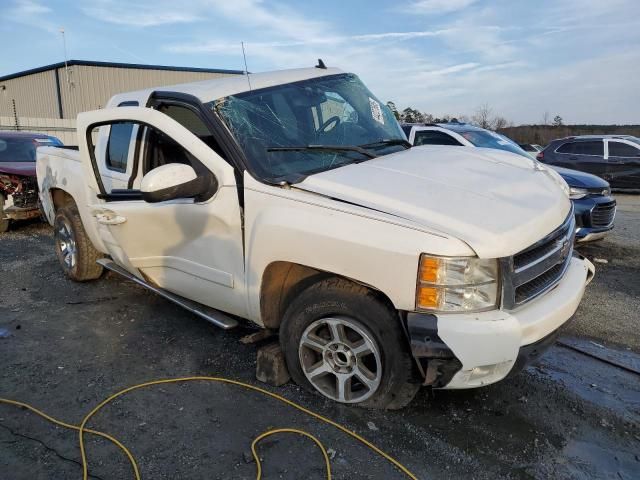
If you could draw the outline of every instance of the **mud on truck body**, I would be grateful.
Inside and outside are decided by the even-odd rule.
[[[493,383],[515,373],[553,341],[560,327],[572,316],[594,271],[591,263],[573,254],[574,221],[567,186],[556,173],[525,157],[447,147],[411,148],[391,112],[354,75],[337,69],[313,68],[256,74],[125,93],[113,97],[105,109],[78,115],[79,152],[50,148],[38,149],[38,178],[44,210],[55,231],[55,249],[66,275],[80,281],[99,278],[105,266],[155,291],[220,326],[231,329],[241,318],[277,332],[294,381],[337,402],[396,409],[408,403],[422,384],[438,388],[471,388]]]

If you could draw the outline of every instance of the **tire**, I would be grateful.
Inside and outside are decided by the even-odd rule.
[[[5,199],[4,195],[0,193],[0,233],[4,233],[8,231],[10,227],[11,221],[10,219],[6,218],[5,219],[4,211],[4,207],[6,199]]]
[[[75,205],[70,205],[57,210],[54,222],[54,235],[56,255],[64,272],[72,280],[81,282],[99,278],[103,272],[103,267],[95,262],[104,256],[94,248],[84,229],[79,213]]]
[[[305,289],[287,308],[280,329],[280,341],[290,374],[296,383],[337,402],[382,409],[398,409],[407,405],[414,397],[420,386],[414,379],[414,364],[396,312],[384,303],[369,289],[344,279],[329,278],[318,281]]]

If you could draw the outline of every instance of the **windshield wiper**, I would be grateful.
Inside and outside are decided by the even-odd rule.
[[[376,154],[361,147],[362,146],[338,145],[307,145],[305,146],[272,147],[267,148],[267,152],[299,151],[307,151],[312,150],[334,152],[347,152],[351,151],[359,153],[371,159],[376,158]]]
[[[382,139],[378,141],[365,144],[358,146],[362,148],[381,146],[386,146],[401,145],[407,148],[411,148],[412,144],[406,140],[397,138],[399,139]]]

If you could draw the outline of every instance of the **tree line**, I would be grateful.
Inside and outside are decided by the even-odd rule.
[[[539,144],[543,146],[555,139],[568,136],[583,135],[608,135],[632,135],[640,138],[640,125],[565,125],[563,118],[558,114],[553,116],[548,112],[544,113],[539,123],[526,125],[517,125],[497,113],[486,103],[476,108],[475,112],[471,116],[463,115],[445,115],[440,117],[408,107],[400,111],[393,101],[388,101],[387,105],[399,122],[404,123],[427,123],[425,124],[456,122],[468,123],[479,127],[499,132],[519,143]]]
[[[492,109],[488,104],[484,104],[478,107],[473,115],[469,116],[465,115],[459,115],[455,116],[447,114],[440,117],[408,107],[401,111],[398,110],[394,102],[390,101],[386,104],[398,120],[403,123],[441,123],[456,122],[469,123],[486,129],[497,130],[510,126],[514,126],[512,122],[508,121],[505,117],[495,114]]]

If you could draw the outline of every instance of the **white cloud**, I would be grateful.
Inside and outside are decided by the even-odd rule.
[[[285,37],[301,40],[311,37],[318,37],[330,30],[330,26],[318,21],[308,19],[298,13],[298,11],[274,2],[267,4],[261,0],[205,0],[202,2],[211,8],[215,8],[216,12],[239,25],[257,28],[261,34],[268,32]]]
[[[149,27],[180,23],[188,23],[198,21],[201,17],[185,8],[181,8],[173,2],[142,3],[138,2],[123,2],[116,0],[93,0],[92,2],[81,6],[81,10],[87,15],[101,21],[133,27]]]
[[[438,115],[472,113],[478,105],[488,102],[497,113],[517,122],[537,121],[545,110],[559,113],[568,121],[639,121],[636,109],[632,107],[634,80],[640,73],[640,58],[624,52],[636,52],[640,43],[640,32],[632,22],[640,13],[638,0],[539,0],[539,4],[496,0],[490,3],[471,0],[408,0],[400,13],[396,6],[371,21],[358,22],[354,17],[308,14],[306,4],[291,4],[289,0],[150,0],[87,0],[65,10],[49,7],[45,0],[16,0],[6,15],[8,20],[57,34],[56,16],[80,12],[88,15],[72,29],[75,36],[84,34],[91,47],[84,50],[99,57],[112,49],[133,58],[126,50],[110,44],[120,31],[119,45],[132,47],[131,38],[142,39],[135,43],[136,61],[161,62],[243,68],[240,41],[244,40],[251,72],[313,65],[321,57],[328,66],[338,66],[358,74],[382,100],[394,100],[399,107],[411,106]],[[95,25],[102,23],[124,26],[113,37],[101,38]],[[324,11],[341,7],[338,0],[334,0]]]
[[[409,6],[406,10],[411,13],[429,15],[440,15],[458,11],[467,8],[476,2],[476,0],[417,0],[409,5]]]
[[[116,0],[94,0],[80,7],[85,14],[97,20],[132,27],[152,27],[172,24],[191,23],[202,21],[211,21],[213,26],[222,21],[230,21],[238,27],[254,27],[264,33],[268,32],[289,38],[303,39],[310,35],[317,36],[328,27],[320,22],[306,19],[290,8],[274,2],[267,4],[261,0],[194,0],[187,2],[176,2],[172,0],[159,0],[155,2]]]
[[[412,40],[422,38],[443,36],[447,34],[447,30],[433,31],[391,32],[366,34],[345,36],[335,35],[324,35],[321,37],[309,37],[299,40],[290,40],[271,42],[246,42],[249,47],[258,49],[269,48],[273,49],[280,48],[287,48],[303,46],[327,46],[359,42],[368,42],[392,40],[399,41]],[[168,51],[180,53],[220,53],[237,48],[238,44],[226,41],[207,41],[203,42],[195,42],[167,45],[163,48]]]
[[[50,18],[52,10],[48,6],[33,0],[16,0],[10,8],[3,14],[3,18],[12,21],[52,33],[57,33],[58,29],[52,22]]]
[[[52,10],[48,7],[35,1],[29,0],[20,0],[16,2],[16,3],[12,13],[19,15],[29,16],[47,13]]]

